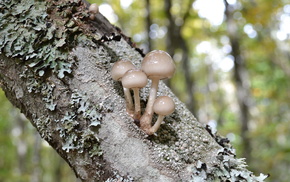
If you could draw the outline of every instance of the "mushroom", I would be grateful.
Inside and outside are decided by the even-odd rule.
[[[111,71],[111,75],[113,79],[113,80],[117,81],[121,81],[122,78],[126,72],[132,69],[135,69],[135,66],[129,61],[119,60],[121,61],[117,61],[113,66]],[[123,87],[126,103],[126,110],[128,114],[132,117],[133,117],[134,113],[134,108],[132,98],[130,92],[131,91],[127,88]]]
[[[149,129],[144,131],[149,135],[150,135],[154,134],[157,131],[160,126],[162,121],[166,115],[169,115],[174,112],[175,108],[175,105],[172,99],[173,98],[171,98],[167,96],[161,96],[156,99],[153,106],[153,109],[156,114],[158,114],[158,118],[154,125]]]
[[[95,18],[95,16],[99,11],[99,6],[95,3],[94,3],[90,5],[89,8],[89,12],[91,13],[90,18],[92,20],[96,19]]]
[[[140,100],[139,93],[139,89],[145,87],[147,84],[147,76],[142,70],[138,69],[133,69],[128,71],[127,71],[122,78],[122,84],[124,88],[132,89],[134,92],[134,98],[135,110],[133,118],[135,120],[139,120],[141,116]]]
[[[146,109],[140,120],[140,125],[143,130],[149,129],[151,127],[151,123],[153,112],[152,108],[156,97],[158,88],[159,80],[170,78],[172,77],[175,71],[175,65],[170,55],[164,51],[159,50],[155,50],[150,52],[146,55],[142,61],[141,68],[146,74],[148,78],[152,80],[150,92],[147,104]]]

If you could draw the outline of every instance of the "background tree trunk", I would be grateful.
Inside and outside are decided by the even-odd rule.
[[[13,109],[11,113],[15,119],[15,123],[14,127],[12,131],[13,135],[17,136],[16,137],[16,139],[14,142],[16,143],[17,147],[17,159],[18,163],[16,169],[15,168],[15,173],[19,173],[20,175],[25,173],[25,169],[27,165],[27,157],[28,159],[27,152],[27,141],[24,140],[24,137],[26,133],[26,129],[24,119],[25,117],[18,112],[17,111],[16,109]]]
[[[41,161],[41,139],[38,133],[36,131],[35,135],[35,139],[34,146],[35,147],[33,151],[32,163],[34,167],[33,172],[31,179],[31,182],[38,182],[42,180],[40,180],[41,172],[41,168],[36,167],[39,166]]]
[[[150,0],[146,0],[146,28],[148,45],[148,49],[149,51],[152,50],[153,44],[152,45],[152,40],[150,36],[150,26],[152,25],[151,14],[151,9]]]
[[[181,68],[184,72],[185,85],[186,89],[187,98],[186,105],[191,112],[197,117],[197,102],[195,98],[195,82],[193,74],[191,72],[191,65],[189,57],[189,50],[186,42],[181,33],[184,24],[189,16],[191,8],[192,0],[189,1],[188,4],[187,8],[185,12],[182,16],[181,20],[176,20],[176,19],[173,14],[172,16],[171,10],[172,6],[172,1],[170,0],[165,0],[164,3],[165,12],[166,16],[169,21],[168,25],[167,26],[168,33],[166,41],[166,50],[171,56],[175,56],[176,52],[181,51],[182,59]],[[176,24],[177,21],[183,22],[179,25]],[[168,83],[169,87],[172,87],[169,80]]]
[[[241,134],[243,146],[243,155],[249,162],[251,155],[251,142],[248,135],[249,131],[250,113],[250,109],[253,103],[250,92],[250,83],[247,70],[245,61],[240,48],[239,34],[237,32],[238,28],[233,18],[233,7],[228,4],[227,1],[224,1],[226,6],[225,14],[227,19],[226,18],[227,24],[227,28],[232,49],[231,53],[234,59],[234,68],[233,79],[235,83],[236,87],[237,100],[239,105],[240,115],[239,117],[241,125]]]
[[[0,43],[0,83],[8,99],[24,113],[41,135],[73,169],[77,177],[83,181],[198,181],[230,180],[235,181],[243,180],[262,181],[264,176],[256,177],[246,169],[243,159],[236,159],[233,148],[228,144],[228,140],[211,133],[210,129],[201,125],[179,100],[172,93],[161,81],[158,95],[168,95],[173,98],[176,105],[176,111],[164,119],[165,122],[155,136],[146,136],[126,113],[124,97],[121,84],[111,79],[110,70],[114,62],[120,59],[130,60],[139,68],[143,53],[131,43],[129,38],[123,35],[118,28],[111,25],[101,14],[97,14],[95,20],[90,20],[86,4],[79,0],[71,1],[24,1],[0,1]],[[149,90],[149,85],[141,93],[141,103],[145,105]]]

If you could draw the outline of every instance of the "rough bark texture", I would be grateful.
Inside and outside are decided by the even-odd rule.
[[[63,157],[82,181],[213,181],[217,180],[244,181],[262,181],[265,176],[256,177],[246,169],[244,159],[236,159],[233,150],[226,139],[217,136],[211,133],[210,129],[201,125],[179,100],[172,93],[162,82],[157,95],[169,95],[174,99],[176,106],[176,111],[164,119],[165,122],[155,136],[146,136],[126,113],[124,97],[120,83],[111,80],[110,70],[114,62],[120,59],[131,60],[138,68],[143,56],[140,50],[132,46],[130,39],[121,34],[119,30],[108,22],[101,14],[97,14],[95,22],[90,20],[86,5],[79,0],[43,1],[23,0],[7,1],[0,1],[0,54],[0,83],[8,99],[27,116],[43,138]],[[141,93],[141,105],[145,106],[149,90],[149,84]]]

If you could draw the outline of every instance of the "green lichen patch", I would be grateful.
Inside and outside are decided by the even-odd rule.
[[[192,181],[196,182],[197,181],[244,181],[261,182],[265,180],[269,175],[260,174],[259,176],[255,176],[252,172],[247,169],[247,166],[244,158],[239,158],[241,159],[236,158],[235,150],[232,147],[229,142],[229,140],[220,136],[216,133],[213,133],[209,126],[206,126],[206,129],[209,133],[216,141],[222,148],[217,151],[216,157],[217,161],[212,169],[208,168],[206,163],[205,163],[200,160],[197,161],[195,166],[191,168],[192,172]]]
[[[28,0],[8,1],[0,1],[0,53],[4,54],[8,57],[14,57],[19,58],[20,62],[27,65],[39,76],[43,76],[49,70],[51,70],[57,74],[59,78],[63,78],[66,73],[70,73],[72,64],[68,59],[69,50],[75,45],[75,37],[79,35],[78,29],[76,24],[69,20],[62,22],[50,19],[46,8],[50,6],[44,1]]]
[[[92,105],[89,100],[89,98],[82,94],[81,94],[76,90],[72,93],[71,97],[71,101],[70,103],[72,108],[75,108],[77,114],[81,115],[82,118],[87,120],[91,122],[90,126],[96,126],[100,125],[100,121],[102,120],[103,114],[99,112],[100,110],[101,109],[97,106]]]
[[[118,172],[114,172],[113,176],[107,179],[106,182],[134,182],[134,181],[133,177],[129,176],[125,176],[125,177],[118,174]]]
[[[61,119],[56,121],[58,125],[58,131],[60,136],[63,140],[63,144],[62,149],[67,152],[69,152],[72,150],[79,152],[77,153],[83,153],[86,149],[89,153],[90,157],[99,156],[103,154],[99,146],[99,139],[96,133],[99,127],[100,127],[101,121],[105,114],[99,112],[96,105],[92,104],[86,96],[80,93],[75,89],[71,95],[71,100],[70,104],[71,112],[67,112]]]
[[[50,131],[50,130],[46,129],[51,126],[51,119],[47,116],[43,116],[41,117],[36,119],[35,124],[36,122],[36,127],[40,134],[42,138],[46,140],[46,141],[50,141],[52,139],[52,135]]]
[[[256,176],[250,171],[246,169],[247,165],[246,164],[245,159],[237,159],[233,157],[235,156],[229,155],[228,155],[226,150],[222,148],[219,152],[217,157],[220,161],[220,162],[219,166],[214,166],[216,167],[212,170],[207,169],[207,164],[200,161],[197,161],[195,166],[191,168],[192,172],[192,182],[205,181],[242,181],[246,182],[248,181],[257,182],[261,182],[265,180],[268,176],[269,175],[260,174],[260,176]]]
[[[46,108],[50,111],[54,111],[56,108],[55,97],[53,94],[54,88],[55,90],[55,85],[47,80],[39,79],[39,78],[37,79],[32,71],[28,69],[26,69],[20,76],[22,77],[20,78],[26,79],[26,87],[28,92],[34,94],[40,94],[43,101],[44,101]]]
[[[72,72],[72,65],[75,60],[69,57],[70,50],[79,42],[83,40],[85,36],[80,29],[83,18],[88,16],[85,11],[80,11],[86,7],[82,5],[82,0],[68,1],[49,1],[27,0],[4,0],[0,2],[0,53],[8,57],[18,58],[20,64],[24,65],[26,69],[20,76],[27,81],[27,88],[30,93],[41,93],[42,99],[45,103],[48,110],[53,111],[56,109],[55,99],[53,93],[55,85],[46,80],[54,72],[59,78],[63,78],[68,74]]]
[[[0,1],[0,53],[8,57],[17,58],[19,64],[23,65],[25,69],[20,76],[26,84],[27,91],[32,94],[37,94],[45,104],[46,108],[52,113],[56,113],[57,109],[56,100],[59,96],[55,95],[56,88],[52,73],[61,79],[72,72],[72,65],[75,60],[69,56],[72,49],[80,42],[87,39],[83,29],[82,20],[88,16],[87,11],[83,5],[81,0],[67,1],[10,0]],[[103,155],[98,144],[99,140],[96,133],[100,126],[103,115],[102,110],[110,110],[110,105],[111,101],[106,100],[96,105],[90,102],[86,96],[76,91],[72,91],[68,111],[63,113],[61,119],[55,120],[47,117],[35,118],[33,119],[42,137],[51,141],[52,134],[47,132],[45,126],[51,125],[51,122],[54,120],[60,137],[63,141],[62,149],[67,152],[73,150],[79,153],[87,151],[91,157]]]

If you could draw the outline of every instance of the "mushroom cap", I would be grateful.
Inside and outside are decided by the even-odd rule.
[[[173,98],[171,98],[167,96],[162,96],[158,97],[155,101],[153,106],[153,110],[155,113],[163,116],[168,115],[174,112],[175,108],[175,104],[172,99]]]
[[[121,79],[128,70],[135,69],[135,66],[129,61],[119,60],[121,61],[117,61],[113,66],[111,71],[111,75],[113,79],[117,81],[121,80]]]
[[[89,8],[89,12],[95,14],[97,14],[99,11],[99,6],[95,3],[94,3],[90,5]]]
[[[146,86],[147,84],[147,76],[142,70],[138,69],[134,69],[127,71],[122,78],[122,83],[123,87],[128,88],[142,88]]]
[[[150,52],[144,57],[144,58],[141,65],[142,70],[145,72],[149,79],[155,78],[164,79],[170,78],[174,75],[175,69],[175,65],[172,58],[171,57],[167,52],[160,50],[155,50]]]

